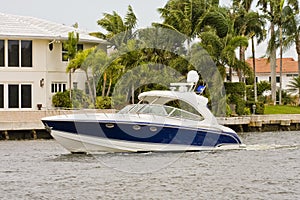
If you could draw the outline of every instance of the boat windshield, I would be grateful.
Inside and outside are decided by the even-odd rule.
[[[200,121],[204,119],[200,114],[198,115],[181,109],[169,106],[164,105],[152,104],[133,104],[125,107],[117,113],[122,114],[129,114],[127,113],[134,114],[150,114],[154,115],[170,117],[177,118],[182,118],[196,121]]]

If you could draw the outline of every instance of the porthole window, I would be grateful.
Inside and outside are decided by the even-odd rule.
[[[114,124],[106,124],[106,127],[109,128],[113,128],[114,126]]]
[[[155,132],[157,131],[157,128],[155,127],[150,127],[150,129],[149,127],[150,131]]]
[[[133,128],[135,130],[140,130],[142,128],[138,125],[134,125]]]

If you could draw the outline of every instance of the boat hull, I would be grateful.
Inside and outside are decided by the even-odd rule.
[[[195,128],[165,124],[161,124],[134,122],[125,122],[119,123],[111,121],[43,121],[46,126],[52,128],[51,135],[63,146],[71,152],[75,153],[82,152],[88,153],[101,152],[142,152],[157,151],[161,152],[166,151],[197,151],[211,149],[219,146],[236,144],[237,145],[242,143],[234,132],[219,132],[213,129]]]

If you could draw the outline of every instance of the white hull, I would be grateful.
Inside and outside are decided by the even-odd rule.
[[[91,154],[99,152],[174,152],[197,151],[207,150],[224,149],[240,149],[240,144],[233,145],[231,144],[218,147],[208,147],[189,145],[166,144],[162,144],[139,142],[134,142],[118,140],[105,138],[92,137],[58,131],[52,131],[51,134],[56,140],[59,143],[68,150],[73,153],[91,153]]]

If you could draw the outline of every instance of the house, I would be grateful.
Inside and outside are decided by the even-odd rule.
[[[66,90],[71,88],[85,89],[86,78],[83,72],[79,70],[71,74],[71,80],[66,72],[66,68],[68,61],[62,56],[66,53],[63,48],[63,42],[67,40],[69,32],[75,32],[79,33],[79,40],[78,49],[84,49],[96,46],[100,46],[100,48],[106,49],[106,42],[98,38],[91,36],[86,32],[67,26],[45,20],[27,16],[22,16],[0,13],[0,110],[38,110],[38,105],[44,108],[51,108],[52,104],[52,96],[57,92]]]
[[[287,86],[292,79],[293,77],[297,77],[298,75],[298,62],[296,61],[292,58],[283,58],[282,61],[282,89],[287,91],[288,87]],[[255,58],[256,72],[256,82],[266,81],[271,83],[271,70],[270,63],[267,58],[257,58],[256,60]],[[280,85],[280,59],[276,59],[276,82],[278,89]],[[232,78],[233,82],[237,82],[238,81],[238,77],[236,72],[234,72]],[[246,60],[246,61],[250,66],[253,70],[253,59],[251,58]]]
[[[293,77],[297,77],[298,75],[298,62],[296,61],[292,58],[283,58],[282,61],[282,89],[285,90],[289,88],[287,86]],[[255,60],[256,70],[256,81],[259,82],[264,81],[271,82],[271,70],[270,63],[267,58],[258,58]],[[280,58],[276,59],[276,84],[279,89],[280,83]],[[246,61],[253,69],[253,59],[247,59]]]

